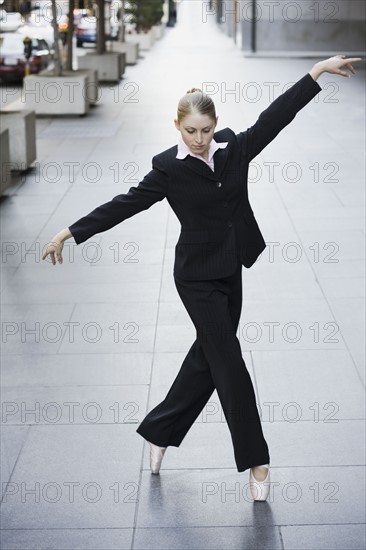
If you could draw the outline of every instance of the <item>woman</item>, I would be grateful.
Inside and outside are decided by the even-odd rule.
[[[137,430],[150,444],[150,462],[152,473],[158,474],[166,448],[170,445],[178,447],[216,388],[231,435],[238,472],[250,469],[249,482],[253,500],[266,500],[269,494],[270,480],[268,447],[263,434],[251,379],[243,360],[239,341],[236,336],[242,305],[242,265],[250,268],[266,246],[249,203],[247,188],[248,164],[321,90],[317,80],[323,72],[349,77],[343,66],[355,74],[352,64],[362,59],[337,55],[313,65],[311,70],[263,111],[254,125],[236,135],[229,127],[215,133],[218,119],[212,99],[194,87],[179,100],[176,127],[181,134],[179,143],[153,157],[151,170],[137,186],[105,203],[57,234],[47,246],[43,259],[50,255],[53,264],[62,263],[62,251],[65,240],[72,237],[80,244],[95,234],[109,229],[166,197],[181,223],[181,231],[175,250],[174,277],[177,290],[197,332],[197,337],[183,362],[179,372],[164,400],[144,418]]]

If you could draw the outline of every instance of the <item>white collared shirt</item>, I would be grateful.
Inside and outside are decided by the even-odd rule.
[[[179,132],[178,141],[178,150],[176,158],[180,159],[184,159],[188,154],[199,159],[203,161],[214,171],[214,159],[213,157],[215,152],[219,149],[227,147],[228,142],[216,142],[213,138],[211,141],[209,146],[208,157],[207,161],[202,155],[198,154],[192,152],[189,148],[184,142],[180,133]]]

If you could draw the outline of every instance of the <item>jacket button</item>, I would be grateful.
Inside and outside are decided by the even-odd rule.
[[[216,185],[217,187],[221,187],[222,185],[222,183],[221,182],[217,182]]]
[[[232,225],[232,222],[228,222],[227,226],[228,224],[228,227],[232,227],[233,223]]]

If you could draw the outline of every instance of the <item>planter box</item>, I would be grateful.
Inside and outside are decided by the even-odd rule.
[[[147,33],[141,32],[143,33],[133,33],[129,34],[127,32],[125,36],[126,42],[138,43],[139,45],[139,49],[142,50],[149,50],[154,43],[154,30],[153,32],[151,28]]]
[[[125,53],[125,63],[128,65],[132,65],[137,63],[139,54],[139,42],[126,42],[110,41],[110,51],[121,53]]]
[[[1,194],[10,186],[11,182],[11,175],[10,171],[11,167],[10,155],[9,130],[5,129],[0,132],[0,166],[1,170],[0,181],[1,182],[0,193]]]
[[[27,170],[36,159],[36,119],[34,111],[24,109],[18,111],[0,110],[0,125],[2,130],[8,130],[9,134],[9,150],[10,154],[11,170],[18,171],[22,171]]]
[[[83,115],[87,113],[89,109],[89,102],[87,97],[88,83],[88,76],[85,72],[80,74],[76,71],[64,71],[62,76],[55,76],[52,71],[46,70],[37,75],[29,75],[24,78],[24,91],[26,108],[34,110],[37,115]]]
[[[87,82],[85,90],[85,94],[88,101],[90,105],[94,105],[98,102],[99,96],[98,75],[98,71],[95,69],[78,69],[73,72],[81,75],[85,74],[87,77]]]
[[[163,37],[165,30],[165,25],[161,24],[157,25],[153,25],[152,28],[154,39],[157,40],[161,39]]]
[[[84,55],[78,57],[78,69],[92,69],[97,70],[97,75],[98,81],[110,81],[119,82],[124,72],[125,64],[125,54],[117,52],[107,52],[103,54],[98,54],[95,52],[89,52]]]

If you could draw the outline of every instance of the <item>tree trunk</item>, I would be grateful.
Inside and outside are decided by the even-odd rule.
[[[69,15],[67,35],[67,50],[66,69],[72,72],[73,68],[72,61],[73,63],[73,44],[74,22],[74,16],[75,0],[69,0]]]
[[[122,0],[121,5],[121,7],[119,13],[119,18],[120,24],[118,37],[118,41],[120,42],[124,42],[125,40],[125,28],[124,21],[125,13],[124,4],[124,0]]]
[[[104,10],[105,0],[97,0],[97,39],[96,48],[97,54],[104,54],[106,50],[105,37],[105,15]]]
[[[54,34],[54,61],[55,67],[54,71],[56,76],[62,76],[62,68],[60,52],[58,26],[57,17],[56,0],[51,0],[52,14],[52,23]]]

